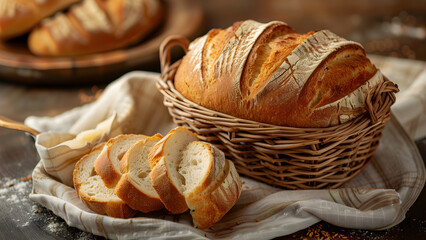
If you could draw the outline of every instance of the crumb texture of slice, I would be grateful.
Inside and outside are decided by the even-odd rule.
[[[183,213],[188,209],[185,199],[182,193],[185,179],[178,171],[179,165],[182,158],[182,153],[188,144],[194,141],[198,140],[195,134],[183,127],[177,127],[169,132],[163,139],[156,144],[149,155],[149,162],[153,168],[150,174],[151,181],[153,186],[167,210],[174,214]]]
[[[183,176],[185,184],[182,187],[184,194],[189,191],[193,190],[203,183],[209,174],[209,170],[212,168],[213,162],[213,157],[210,150],[210,146],[206,143],[198,141],[194,141],[187,145],[182,155],[182,159],[179,164],[178,173]]]
[[[180,164],[179,172],[185,179],[184,193],[188,206],[190,207],[188,200],[192,199],[196,196],[200,196],[211,191],[225,179],[229,165],[223,152],[209,143],[197,141],[198,142],[193,142],[185,149],[182,160]],[[192,165],[195,163],[194,158],[200,163],[197,165]],[[193,173],[188,175],[186,169],[191,169],[188,171]]]
[[[129,218],[135,215],[136,211],[130,208],[126,203],[116,196],[114,192],[114,188],[109,188],[104,185],[102,179],[97,175],[88,178],[80,187],[80,197],[83,202],[87,206],[92,210],[100,214],[105,214],[112,217],[121,218]]]
[[[92,149],[91,152],[81,158],[76,164],[74,168],[73,177],[74,186],[77,194],[79,194],[79,190],[81,185],[90,177],[96,175],[96,173],[94,170],[94,162],[101,152],[105,144],[99,144]]]
[[[120,135],[116,137],[109,140],[106,144],[98,158],[96,160],[94,166],[97,173],[102,179],[107,187],[111,188],[116,186],[122,175],[120,167],[120,161],[129,148],[139,140],[143,140],[147,138],[147,136],[143,135],[127,134],[125,135]]]
[[[163,205],[157,193],[152,186],[150,176],[151,168],[148,162],[148,156],[154,145],[163,137],[159,134],[157,134],[144,140],[140,140],[133,145],[126,153],[120,163],[121,170],[124,173],[116,187],[115,193],[132,208],[142,212],[149,212],[162,209]]]
[[[183,192],[184,196],[193,218],[193,222],[195,227],[202,229],[208,228],[221,219],[234,205],[240,196],[241,190],[241,181],[233,163],[225,159],[223,152],[213,146],[204,142],[196,141],[190,143],[183,152],[182,159],[179,165],[179,173],[183,176],[185,180],[183,188]]]
[[[185,181],[183,187],[183,193],[186,199],[191,198],[191,196],[201,194],[211,188],[220,177],[224,171],[225,161],[224,154],[219,150],[209,143],[198,141],[194,141],[187,146],[183,152],[181,161],[178,170],[179,174],[182,175]],[[218,155],[218,153],[222,153],[222,155]]]
[[[82,157],[76,164],[73,175],[75,189],[81,200],[88,208],[97,213],[119,218],[128,218],[135,215],[136,211],[132,209],[114,193],[114,188],[110,188],[106,187],[100,176],[96,172],[94,169],[94,164],[100,153],[103,151],[104,146],[103,144],[96,147],[88,154]]]
[[[242,187],[242,183],[233,163],[228,160],[229,164],[229,170],[227,171],[226,178],[211,191],[193,199],[187,199],[188,205],[191,210],[191,215],[193,219],[193,223],[196,228],[203,229],[209,228],[221,219],[235,204],[241,195]]]

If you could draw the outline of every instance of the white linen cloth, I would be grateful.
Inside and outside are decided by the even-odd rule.
[[[71,226],[102,236],[113,239],[142,239],[148,237],[155,239],[165,238],[178,239],[202,239],[207,237],[211,239],[264,239],[290,234],[323,220],[335,225],[348,228],[380,230],[390,228],[403,220],[407,211],[417,198],[425,183],[425,169],[421,158],[414,144],[393,117],[384,130],[382,139],[373,159],[363,171],[340,189],[328,190],[283,190],[243,177],[243,192],[236,205],[213,227],[205,231],[193,228],[189,213],[177,217],[160,212],[142,214],[130,219],[118,219],[93,213],[79,199],[69,181],[73,169],[69,167],[79,158],[75,157],[66,163],[56,161],[57,158],[74,151],[78,155],[87,151],[98,142],[121,133],[143,133],[149,135],[158,132],[167,133],[174,125],[166,109],[162,104],[162,96],[156,89],[154,81],[159,75],[145,72],[133,72],[125,75],[108,86],[97,101],[52,118],[42,117],[29,117],[24,123],[42,132],[36,139],[36,146],[41,158],[33,173],[33,189],[30,198],[46,207],[62,218]],[[57,148],[66,145],[66,150]],[[65,139],[59,139],[65,134]]]
[[[376,56],[370,56],[370,58],[377,67],[381,69],[382,73],[399,86],[400,92],[396,94],[397,101],[392,107],[392,111],[409,135],[414,139],[420,139],[426,137],[426,62],[406,59],[402,59]]]

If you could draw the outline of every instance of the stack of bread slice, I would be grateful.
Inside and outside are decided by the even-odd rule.
[[[185,212],[189,209],[193,219],[194,226],[201,229],[208,228],[221,219],[235,204],[241,193],[241,181],[233,163],[225,158],[224,153],[209,143],[198,141],[197,136],[184,127],[178,127],[170,131],[165,137],[157,134],[151,137],[140,135],[121,135],[109,140],[106,144],[95,147],[92,152],[82,158],[76,165],[74,172],[74,185],[77,193],[85,204],[95,212],[114,217],[125,218],[131,217],[139,211],[145,213],[162,209],[164,206],[171,214],[179,214]]]

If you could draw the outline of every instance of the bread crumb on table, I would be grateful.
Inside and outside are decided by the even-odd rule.
[[[33,176],[29,175],[26,177],[21,177],[20,180],[23,181],[28,181],[32,179],[32,177]]]

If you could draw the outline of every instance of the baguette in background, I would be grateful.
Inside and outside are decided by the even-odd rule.
[[[31,52],[36,55],[57,57],[60,56],[73,56],[94,53],[116,49],[136,43],[155,29],[161,22],[163,11],[161,3],[157,0],[84,0],[82,3],[74,6],[66,13],[59,14],[50,19],[45,20],[42,24],[31,32],[28,39],[28,46]]]
[[[60,11],[82,0],[0,0],[0,39],[9,39],[24,34],[28,32],[45,18],[50,16]]]

